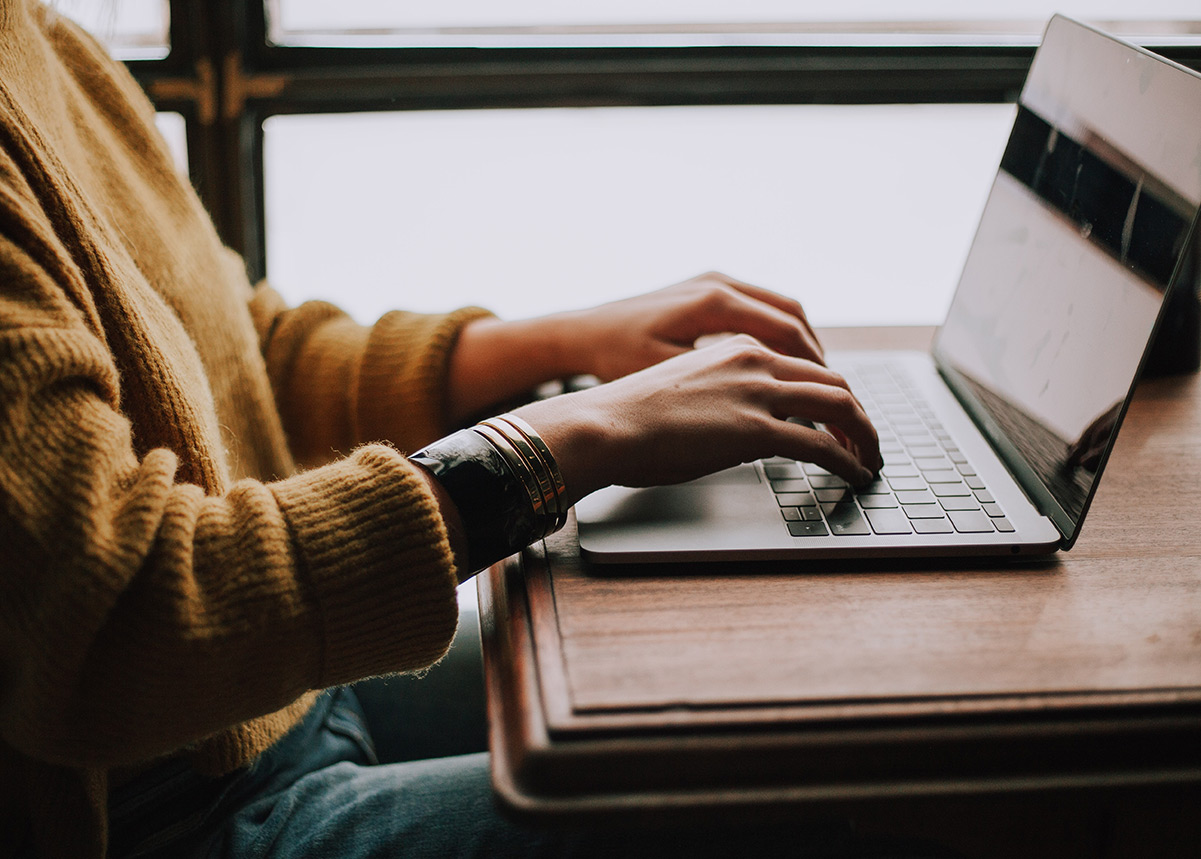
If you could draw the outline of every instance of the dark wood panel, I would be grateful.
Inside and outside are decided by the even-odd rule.
[[[639,804],[661,809],[755,808],[886,796],[1033,790],[1198,781],[1201,777],[1201,546],[1195,511],[1201,499],[1201,393],[1194,375],[1143,382],[1082,537],[1073,551],[1035,562],[968,561],[735,565],[590,569],[581,561],[571,527],[481,579],[492,630],[490,683],[499,788],[513,806],[550,814],[628,813]],[[836,348],[922,346],[930,331],[824,331],[826,344]]]
[[[1201,509],[1201,417],[1195,397],[1195,376],[1155,379],[1142,386],[1077,548],[1048,561],[1019,564],[952,561],[881,565],[829,564],[705,568],[702,564],[666,574],[652,565],[596,575],[580,562],[571,531],[552,539],[549,550],[555,621],[570,712],[830,701],[1194,689],[1201,687],[1201,534],[1194,517],[1176,511]],[[867,336],[893,346],[925,340],[924,332],[893,331]],[[824,338],[844,346],[865,339],[864,334],[846,330]]]

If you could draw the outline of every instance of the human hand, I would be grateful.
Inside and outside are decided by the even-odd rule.
[[[1118,401],[1088,425],[1079,439],[1069,445],[1065,462],[1067,469],[1081,467],[1093,472],[1099,467],[1100,461],[1111,436],[1124,401]]]
[[[697,341],[715,335],[738,333],[750,335],[781,354],[823,362],[822,349],[798,301],[717,273],[708,273],[661,290],[587,309],[516,321],[478,319],[461,330],[449,367],[447,401],[449,423],[452,427],[498,403],[506,402],[549,380],[590,374],[608,382],[693,349]]]
[[[561,323],[563,332],[570,332],[572,346],[577,352],[581,372],[596,376],[608,382],[692,349],[699,339],[722,334],[748,334],[779,353],[823,363],[823,351],[798,301],[714,271],[657,291],[579,311],[547,317]]]
[[[515,412],[537,429],[554,454],[566,481],[570,503],[606,485],[645,486],[680,482],[744,462],[775,455],[811,461],[857,485],[869,481],[882,465],[876,432],[843,378],[814,360],[781,354],[751,337],[740,334],[701,349],[689,351],[607,384],[523,406]],[[828,425],[830,433],[785,420],[795,416]]]

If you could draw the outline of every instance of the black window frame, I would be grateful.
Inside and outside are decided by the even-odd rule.
[[[170,48],[164,60],[129,60],[128,65],[159,110],[180,112],[186,122],[190,177],[212,215],[222,239],[242,254],[252,279],[266,275],[263,122],[272,115],[372,111],[550,107],[781,104],[1014,103],[1034,55],[1034,44],[944,44],[931,46],[863,44],[721,47],[673,47],[549,48],[545,47],[429,48],[296,47],[270,44],[265,3],[248,0],[170,0]],[[1153,49],[1179,63],[1201,71],[1201,45],[1167,45]]]

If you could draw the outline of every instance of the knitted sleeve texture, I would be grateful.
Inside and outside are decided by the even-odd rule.
[[[318,464],[363,442],[385,440],[410,453],[445,434],[445,367],[457,334],[467,322],[489,315],[484,309],[469,307],[447,314],[423,314],[401,311],[388,312],[372,326],[362,326],[332,304],[314,300],[290,309],[276,291],[264,284],[256,288],[251,307],[271,383],[293,454],[302,465]]]
[[[92,296],[82,274],[87,265],[119,274],[120,267],[59,243],[65,227],[37,208],[38,189],[27,187],[6,163],[0,168],[0,418],[0,739],[26,756],[65,766],[111,766],[143,761],[201,741],[232,725],[286,707],[305,692],[369,675],[424,667],[441,656],[457,624],[453,566],[437,506],[413,466],[390,445],[368,445],[323,466],[273,482],[246,479],[226,483],[211,451],[220,444],[204,432],[205,395],[180,394],[172,365],[152,349],[114,352],[113,341],[155,327],[142,317],[157,306],[106,307],[128,295]],[[131,392],[139,393],[139,410],[164,410],[170,444],[147,443],[128,416]],[[304,367],[274,373],[285,392],[302,387],[294,373],[324,371],[311,337],[296,336]],[[359,333],[347,365],[365,366],[363,356],[392,334],[386,329]],[[285,337],[307,310],[279,321],[274,337]],[[348,419],[371,425],[373,408]],[[433,323],[449,339],[455,323]],[[335,446],[354,443],[353,433],[337,436]],[[431,383],[418,379],[409,386],[429,390]],[[442,347],[421,351],[430,362]],[[330,404],[313,393],[306,403]],[[316,341],[330,334],[317,325]]]
[[[36,757],[68,763],[112,763],[164,753],[240,720],[283,706],[305,691],[376,673],[422,666],[438,658],[455,624],[453,589],[441,520],[424,487],[398,452],[383,446],[364,447],[344,460],[272,484],[244,480],[217,497],[176,478],[180,457],[162,447],[135,457],[130,427],[118,408],[116,370],[101,341],[64,304],[46,273],[0,235],[0,542],[7,546],[0,581],[0,729],[9,743]]]
[[[246,765],[303,717],[319,689],[368,676],[426,667],[443,654],[457,626],[456,577],[442,519],[422,473],[402,455],[445,431],[445,372],[459,330],[484,311],[470,309],[443,316],[395,313],[365,327],[320,301],[290,309],[269,287],[251,290],[243,264],[227,248],[154,127],[154,110],[128,72],[53,7],[35,0],[0,0],[0,853],[93,859],[105,856],[108,789],[170,755],[214,776]]]

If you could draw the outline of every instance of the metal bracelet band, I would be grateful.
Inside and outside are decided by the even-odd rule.
[[[428,470],[437,479],[456,506],[466,531],[469,573],[478,571],[518,551],[540,537],[544,527],[542,517],[535,516],[527,491],[513,467],[495,446],[478,433],[465,428],[411,455],[410,459]]]
[[[500,434],[519,453],[537,481],[542,509],[547,517],[545,534],[552,533],[563,512],[560,508],[559,494],[550,471],[542,456],[523,434],[514,427],[499,419],[495,418],[482,421],[477,429],[486,427]]]
[[[505,436],[493,428],[484,424],[479,424],[470,428],[493,446],[505,459],[525,490],[535,521],[541,523],[547,516],[544,500],[541,493],[536,475],[526,460]]]
[[[510,413],[499,415],[496,420],[505,422],[517,429],[529,442],[540,455],[553,483],[558,510],[554,530],[558,530],[566,523],[568,508],[565,503],[566,495],[566,486],[556,460],[550,450],[536,430],[523,419]]]

